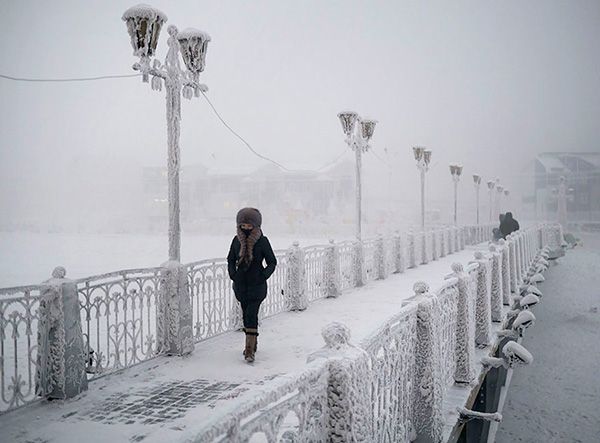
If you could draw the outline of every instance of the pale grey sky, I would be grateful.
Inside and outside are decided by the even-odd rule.
[[[345,147],[336,112],[349,108],[379,121],[372,144],[382,157],[384,147],[395,153],[395,185],[417,195],[417,174],[409,147],[418,143],[435,151],[430,190],[439,199],[450,195],[449,161],[463,162],[466,175],[475,172],[509,181],[521,162],[542,151],[587,151],[600,149],[600,2],[596,0],[464,1],[195,1],[152,1],[178,28],[197,27],[211,34],[205,73],[200,77],[210,88],[209,95],[223,115],[257,150],[293,168],[315,168],[337,156]],[[0,79],[0,212],[23,211],[30,204],[58,205],[65,199],[81,201],[99,187],[118,189],[144,165],[163,165],[166,149],[164,97],[136,78],[69,84],[19,83]],[[135,60],[121,15],[134,1],[0,1],[0,73],[27,77],[70,77],[130,73]],[[217,169],[259,164],[215,117],[201,98],[183,104],[181,145],[183,165],[200,162]],[[386,168],[369,155],[365,160],[366,173],[378,177]],[[158,53],[164,58],[167,34],[162,32]]]

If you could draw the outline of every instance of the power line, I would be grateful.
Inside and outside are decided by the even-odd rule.
[[[248,148],[253,154],[262,159],[271,163],[288,172],[319,172],[336,163],[347,153],[346,149],[332,161],[327,163],[314,171],[310,170],[305,170],[291,169],[274,160],[259,153],[238,133],[224,120],[204,91],[200,91],[214,113],[224,126]],[[142,75],[140,72],[134,74],[112,75],[108,75],[88,77],[60,78],[32,78],[18,77],[0,74],[0,78],[14,81],[29,82],[80,82],[101,80],[110,79],[127,78],[138,77]]]
[[[30,82],[79,82],[100,80],[109,79],[123,78],[138,77],[143,74],[135,73],[137,74],[113,75],[107,75],[90,77],[72,78],[26,78],[9,76],[4,74],[0,74],[0,77],[6,79],[15,81]]]
[[[204,91],[200,91],[216,116],[226,128],[248,148],[256,156],[275,165],[288,172],[318,172],[338,162],[349,150],[346,149],[332,161],[315,170],[309,170],[291,169],[274,160],[259,153],[237,132],[226,122]]]

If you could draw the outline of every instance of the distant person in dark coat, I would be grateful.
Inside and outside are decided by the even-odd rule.
[[[519,230],[520,228],[518,221],[514,219],[511,212],[507,212],[504,217],[500,225],[500,230],[502,234],[503,238],[514,232]]]
[[[277,264],[277,260],[268,239],[261,231],[262,217],[261,213],[255,208],[243,208],[238,213],[236,218],[237,230],[237,235],[233,238],[228,256],[228,272],[233,284],[233,288],[236,298],[240,303],[242,308],[244,329],[246,336],[244,355],[246,362],[254,362],[257,347],[258,325],[258,314],[262,301],[267,297],[267,280],[274,272]],[[262,266],[265,261],[266,267]]]

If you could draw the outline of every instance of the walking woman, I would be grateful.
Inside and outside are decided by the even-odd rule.
[[[258,314],[261,303],[267,297],[267,280],[274,273],[277,263],[276,258],[268,239],[261,232],[262,216],[258,209],[252,208],[243,208],[238,213],[236,218],[237,230],[237,235],[233,238],[228,256],[228,271],[231,278],[236,299],[240,302],[243,313],[243,321],[246,338],[244,352],[245,360],[250,363],[254,361],[257,348],[258,326]],[[266,267],[262,265],[266,262]]]

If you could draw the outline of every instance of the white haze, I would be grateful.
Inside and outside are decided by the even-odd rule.
[[[419,179],[410,148],[417,144],[433,149],[433,164],[428,176],[428,206],[442,210],[445,222],[450,219],[452,184],[447,164],[453,161],[463,163],[465,176],[460,185],[461,221],[473,222],[473,172],[481,173],[485,180],[497,177],[513,191],[512,201],[518,214],[520,198],[531,190],[521,188],[538,151],[598,151],[600,136],[600,1],[462,1],[456,2],[274,1],[152,1],[181,29],[192,25],[212,34],[203,81],[210,87],[209,95],[226,120],[260,152],[292,168],[315,169],[339,155],[345,147],[337,111],[350,109],[379,120],[372,143],[374,151],[384,159],[386,147],[392,157],[386,165],[368,153],[364,159],[366,212],[394,206],[405,223],[416,221]],[[32,224],[44,228],[52,226],[115,226],[125,219],[134,226],[143,220],[139,207],[142,190],[141,173],[144,166],[164,166],[166,153],[165,94],[154,92],[137,78],[75,83],[21,83],[0,79],[0,196],[1,228]],[[121,13],[136,1],[5,1],[0,2],[0,73],[26,77],[73,77],[132,73],[131,66],[135,61]],[[182,165],[202,164],[216,171],[250,170],[263,164],[223,127],[202,98],[183,102],[181,139]],[[158,57],[164,58],[167,36],[163,29],[158,49]],[[487,202],[482,188],[482,206]]]

